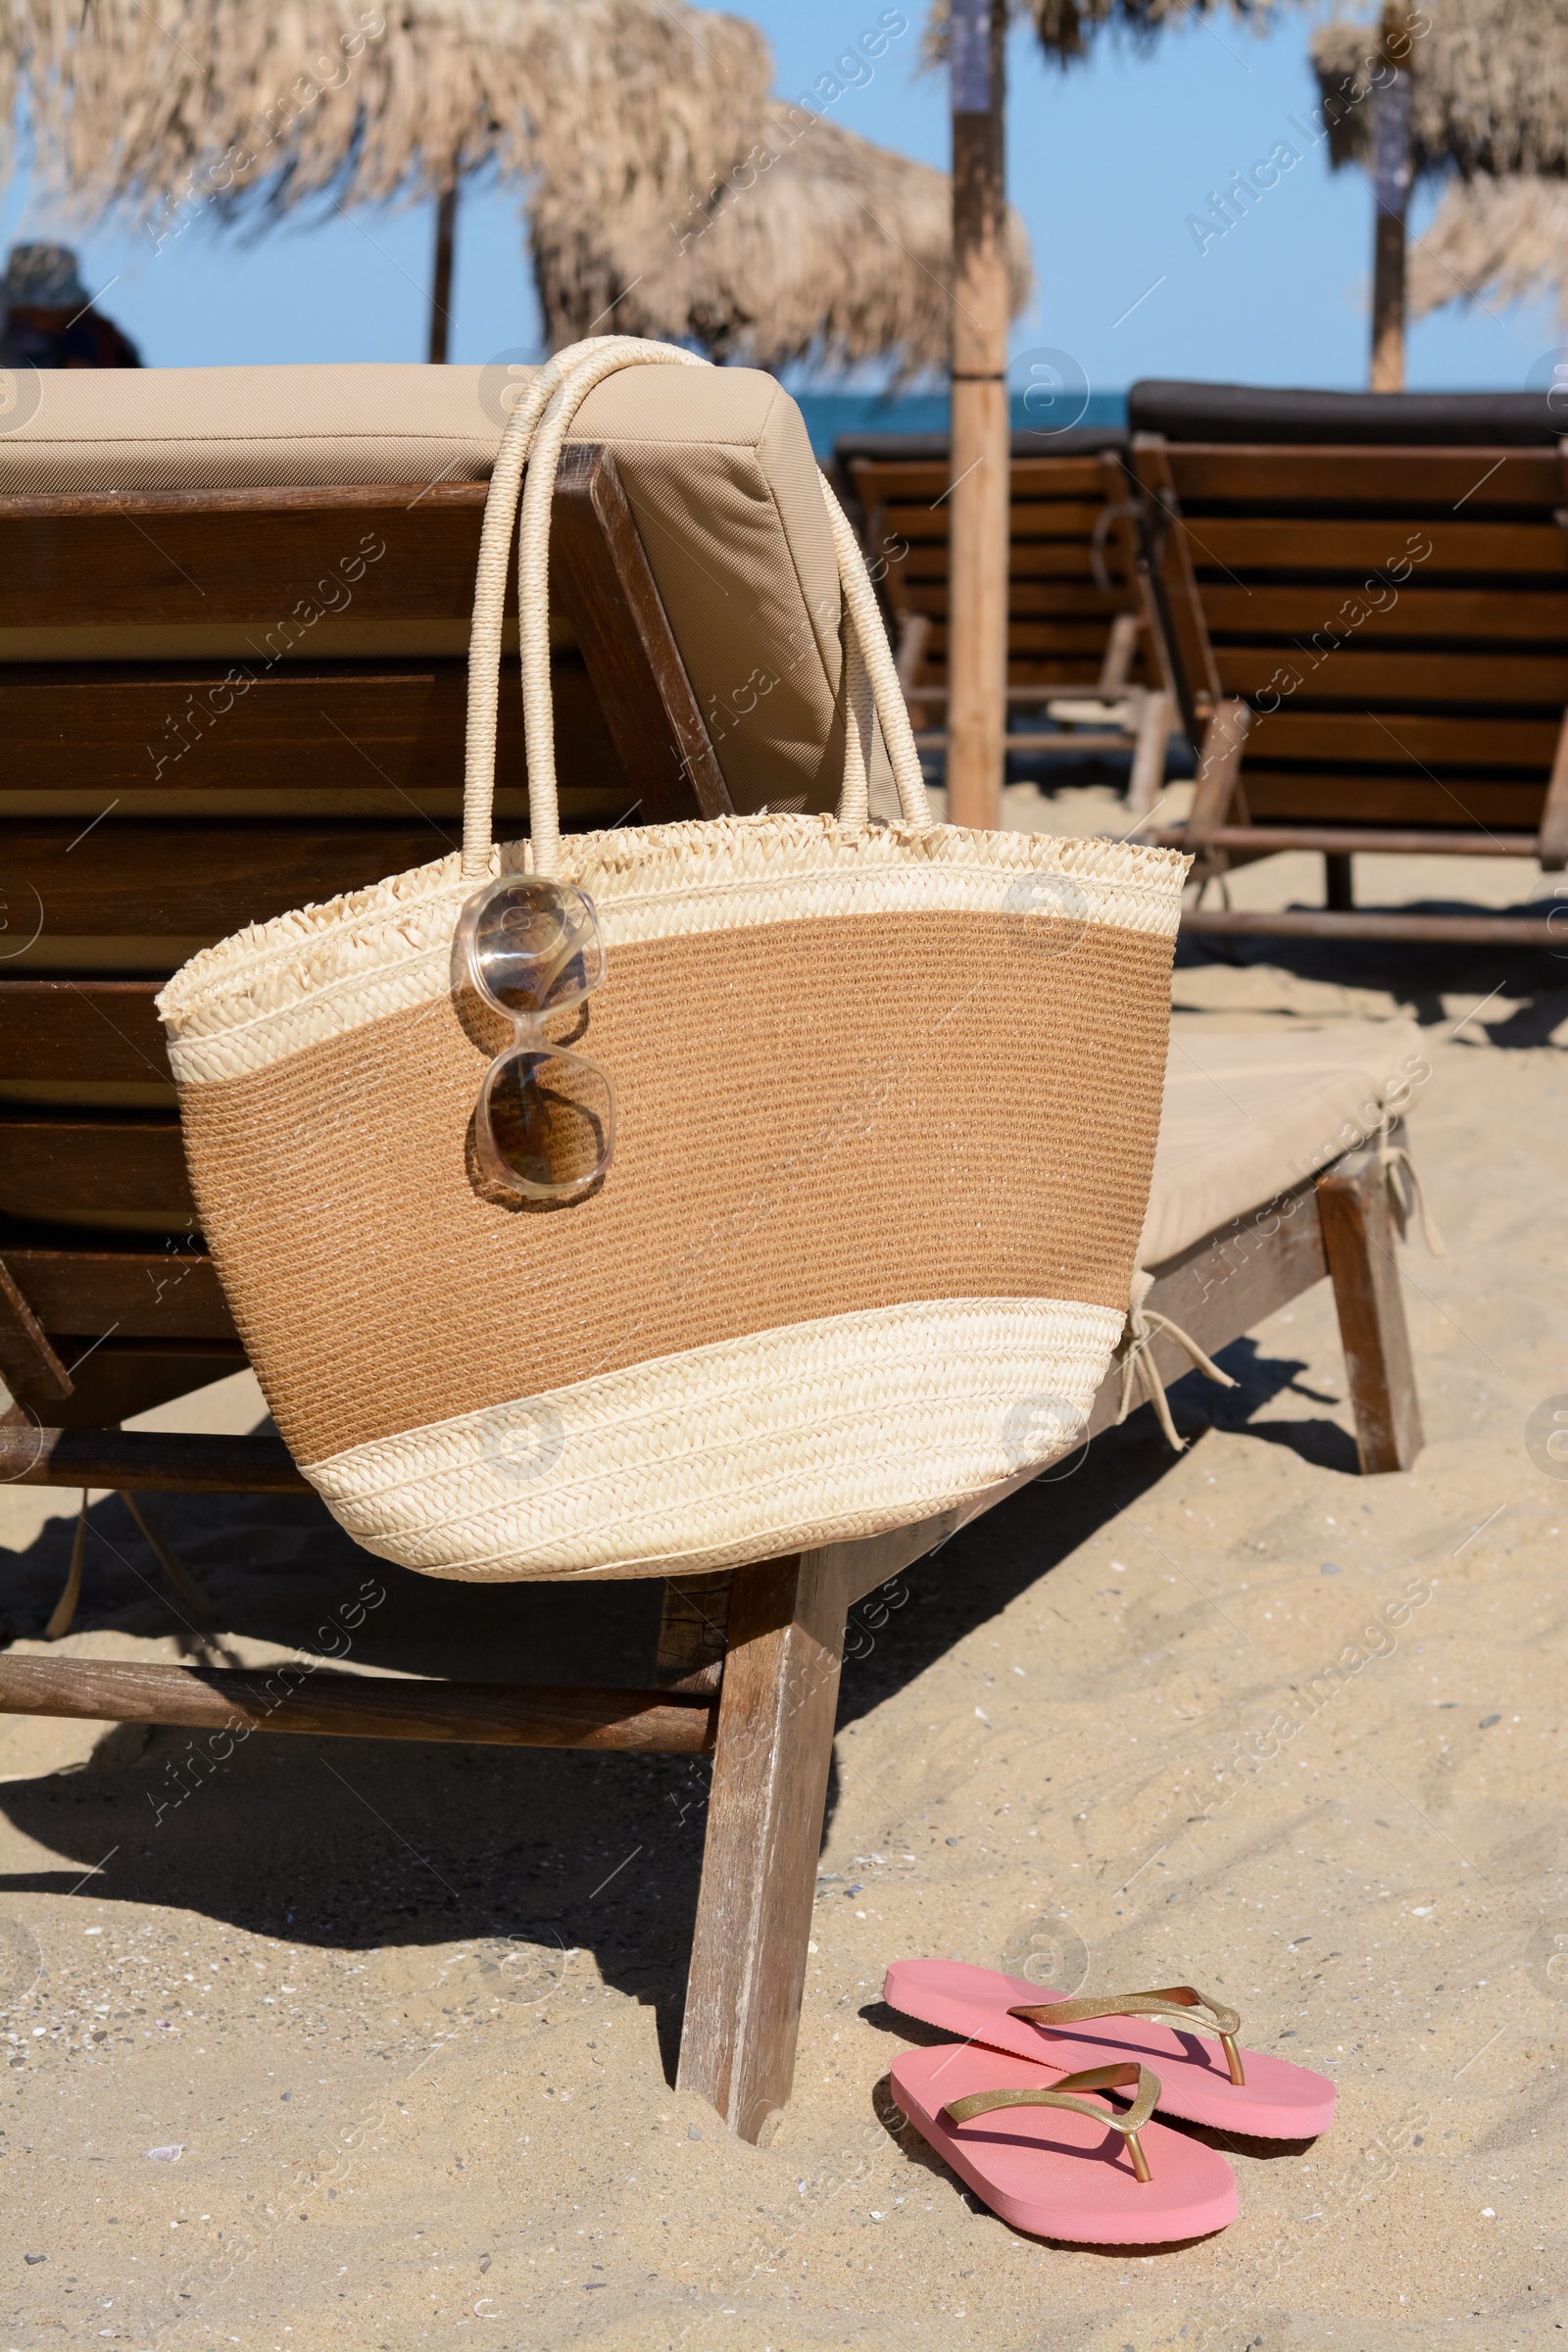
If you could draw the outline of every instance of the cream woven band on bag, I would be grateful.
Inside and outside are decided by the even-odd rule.
[[[502,441],[487,504],[474,603],[463,854],[242,932],[192,959],[162,994],[196,1200],[235,1318],[283,1436],[340,1522],[368,1549],[427,1573],[475,1579],[645,1574],[734,1565],[923,1519],[1049,1458],[1080,1426],[1120,1334],[1152,1159],[1164,1063],[1170,959],[1186,860],[1143,846],[958,829],[934,821],[875,599],[851,529],[824,486],[845,593],[846,774],[836,816],[762,815],[562,837],[557,810],[546,586],[554,468],[573,415],[595,383],[620,367],[705,365],[675,348],[609,337],[564,351],[531,383]],[[452,985],[453,931],[471,890],[508,868],[557,875],[593,895],[610,977],[580,1017],[580,1046],[611,1074],[618,1101],[617,1155],[599,1192],[564,1208],[509,1209],[482,1199],[471,1180],[468,1122],[497,1036]],[[505,570],[525,465],[517,573],[531,837],[500,850],[490,837]],[[900,822],[866,820],[873,708],[900,790]]]

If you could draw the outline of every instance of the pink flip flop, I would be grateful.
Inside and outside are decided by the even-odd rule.
[[[1159,2094],[1158,2079],[1131,2060],[1070,2076],[970,2043],[905,2051],[893,2062],[892,2086],[899,2107],[958,2177],[1007,2225],[1033,2234],[1086,2244],[1153,2244],[1190,2239],[1223,2228],[1236,2217],[1238,2189],[1230,2167],[1212,2149],[1148,2120]],[[1124,2112],[1095,2092],[1113,2087],[1133,2101]]]
[[[1188,1986],[1067,2001],[1025,1980],[958,1962],[918,1959],[892,1964],[885,1978],[884,1996],[891,2007],[931,2025],[1062,2073],[1127,2059],[1154,2069],[1160,2078],[1159,2112],[1214,2128],[1260,2137],[1295,2139],[1316,2136],[1328,2128],[1334,2113],[1336,2087],[1322,2076],[1266,2054],[1237,2048],[1238,2013]],[[1102,2032],[1081,2032],[1087,2020],[1118,2020]],[[1178,2031],[1155,2020],[1178,2019]]]

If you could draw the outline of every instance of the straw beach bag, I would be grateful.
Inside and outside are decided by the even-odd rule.
[[[1121,1332],[1156,1141],[1183,858],[1137,845],[973,831],[935,823],[875,600],[850,527],[827,493],[843,584],[848,757],[839,813],[748,816],[562,837],[557,826],[546,589],[552,488],[562,440],[585,393],[619,367],[704,365],[673,348],[611,337],[564,352],[532,382],[500,446],[485,513],[471,641],[464,853],[251,928],[193,957],[161,995],[199,1215],[249,1355],[288,1446],[344,1528],[370,1551],[434,1576],[504,1580],[724,1568],[920,1520],[1050,1457],[1080,1426]],[[525,458],[518,566],[531,838],[497,848],[491,826],[504,581]],[[902,821],[867,819],[873,699],[900,792]]]

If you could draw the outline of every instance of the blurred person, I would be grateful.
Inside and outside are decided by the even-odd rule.
[[[63,245],[37,242],[13,245],[0,288],[0,366],[44,368],[135,368],[141,365],[139,350],[109,318],[98,313],[80,279],[76,253]]]

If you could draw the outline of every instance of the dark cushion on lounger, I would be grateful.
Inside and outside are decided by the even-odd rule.
[[[1344,444],[1516,447],[1549,445],[1568,430],[1568,407],[1549,408],[1546,392],[1399,393],[1344,392],[1150,379],[1133,385],[1128,396],[1129,430],[1159,433],[1173,441],[1215,443]]]
[[[949,455],[949,436],[945,433],[893,433],[856,432],[839,435],[834,444],[834,460],[842,467],[857,460],[887,463],[946,460]],[[1012,458],[1084,457],[1105,449],[1126,450],[1129,434],[1121,427],[1088,425],[1054,434],[1027,430],[1012,433],[1010,446]]]

